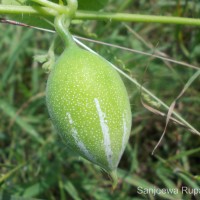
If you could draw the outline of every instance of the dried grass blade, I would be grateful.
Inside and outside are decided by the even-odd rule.
[[[167,127],[172,114],[173,114],[173,112],[175,105],[177,101],[185,92],[190,86],[193,82],[200,74],[200,70],[198,70],[188,81],[185,85],[181,92],[180,93],[177,97],[172,103],[169,108],[167,115],[165,127],[163,132],[160,138],[160,139],[155,147],[152,152],[152,156],[153,155],[155,151],[161,142],[166,132]],[[196,134],[200,136],[200,133],[195,129],[194,131]]]

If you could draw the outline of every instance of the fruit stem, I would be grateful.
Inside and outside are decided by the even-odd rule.
[[[76,44],[73,39],[73,38],[68,30],[71,20],[71,19],[75,14],[76,11],[78,7],[78,3],[77,0],[67,0],[67,7],[65,6],[69,12],[68,14],[64,13],[62,13],[56,16],[54,22],[55,28],[60,37],[62,38],[65,43],[66,46],[68,47],[75,46]]]
[[[66,17],[66,16],[64,13],[63,15],[59,15],[55,17],[55,19],[54,23],[56,31],[63,40],[65,43],[66,47],[76,46],[76,44],[73,39],[72,36],[68,30],[68,28],[70,24],[70,19]]]

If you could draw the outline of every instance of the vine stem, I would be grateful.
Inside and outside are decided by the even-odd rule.
[[[114,21],[135,22],[152,23],[171,24],[192,25],[196,26],[200,26],[200,19],[188,18],[183,17],[163,16],[147,15],[137,14],[115,13],[91,12],[93,11],[77,11],[74,17],[74,19],[87,20],[107,20]],[[52,8],[43,7],[39,6],[28,6],[4,5],[0,5],[0,14],[19,15],[31,15],[40,16],[42,15],[47,17],[48,16],[56,16],[57,12]],[[40,12],[37,10],[41,10],[42,7],[42,11]]]
[[[44,7],[38,6],[21,6],[5,5],[1,5],[0,3],[0,14],[3,15],[21,15],[21,16],[25,15],[29,15],[40,16],[44,16],[48,17],[56,16],[58,14],[56,10],[51,8]],[[39,9],[40,11],[40,12],[38,11]]]
[[[67,7],[69,8],[70,14],[70,15],[74,17],[76,10],[77,12],[78,6],[78,1],[76,0],[67,0]]]
[[[102,13],[94,14],[97,12],[93,12],[84,11],[80,12],[77,12],[75,16],[75,18],[79,19],[98,20],[104,20],[117,21],[134,22],[153,23],[173,24],[192,25],[196,25],[200,26],[200,20],[198,19],[189,18],[181,17],[163,16],[148,15],[136,14],[117,13]]]
[[[60,13],[67,13],[70,11],[64,6],[60,5],[56,3],[51,2],[46,0],[30,0],[41,5],[55,10],[59,12]]]

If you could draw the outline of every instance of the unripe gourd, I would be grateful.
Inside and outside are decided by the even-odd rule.
[[[53,67],[48,78],[46,92],[46,100],[49,113],[53,123],[58,132],[69,148],[81,156],[95,164],[97,164],[111,174],[116,171],[117,167],[128,141],[131,127],[131,114],[130,105],[126,89],[119,75],[105,59],[88,51],[82,49],[75,44],[67,30],[60,30],[62,29],[60,21],[57,21],[57,31],[66,42],[67,47],[57,61]]]

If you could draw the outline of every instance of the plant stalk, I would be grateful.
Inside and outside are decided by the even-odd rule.
[[[153,23],[170,24],[191,25],[196,26],[200,26],[200,19],[189,18],[183,17],[163,16],[147,15],[137,14],[115,13],[91,12],[93,11],[77,11],[74,17],[74,19],[85,20],[104,20],[117,21],[132,22]],[[28,6],[4,5],[0,5],[0,15],[25,15],[46,16],[46,17],[51,16],[55,16],[58,14],[57,13],[54,9],[45,7],[37,6]],[[43,11],[40,12],[37,10],[41,10],[41,7]]]
[[[69,12],[66,8],[65,6],[60,5],[56,3],[50,2],[52,1],[42,0],[32,0],[32,1],[41,5],[45,7],[53,9],[59,12],[60,13]]]

